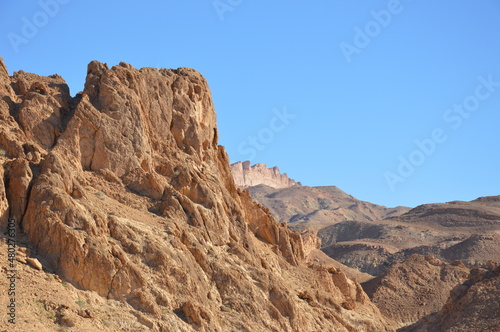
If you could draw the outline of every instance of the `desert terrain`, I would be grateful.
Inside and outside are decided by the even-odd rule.
[[[395,209],[361,201],[336,187],[307,187],[292,182],[288,187],[266,185],[274,182],[269,180],[261,184],[249,185],[249,183],[240,183],[256,201],[266,206],[280,222],[285,223],[291,229],[301,231],[305,239],[317,235],[320,241],[317,245],[322,254],[350,268],[350,272],[354,278],[354,270],[363,274],[355,276],[361,281],[364,290],[385,316],[395,320],[405,331],[496,331],[500,325],[500,297],[498,297],[498,265],[500,265],[500,196],[482,197],[469,202],[453,201],[447,203],[426,204],[413,208],[395,207]],[[481,305],[482,302],[468,292],[476,288],[482,293],[487,293],[489,305]],[[246,176],[254,179],[250,184],[258,183],[257,176],[281,177],[261,170],[263,166],[259,166],[259,173]],[[447,320],[449,315],[453,320],[437,324],[439,321]],[[238,173],[239,169],[233,167],[233,173]],[[453,304],[458,300],[461,304]]]
[[[0,58],[0,228],[0,260],[2,293],[0,331],[295,331],[494,331],[498,326],[498,246],[500,206],[498,197],[484,197],[473,201],[390,208],[358,200],[335,187],[307,187],[272,168],[241,163],[232,168],[224,148],[218,144],[218,129],[210,90],[204,77],[193,69],[137,69],[124,62],[112,67],[97,61],[89,62],[84,90],[72,97],[64,79],[58,75],[42,76],[18,70],[11,76]],[[238,168],[245,174],[233,174]]]
[[[393,331],[396,323],[383,316],[363,290],[360,283],[335,266],[317,264],[309,260],[310,252],[317,249],[317,237],[304,242],[301,235],[278,222],[265,207],[254,202],[248,193],[236,187],[225,148],[219,145],[215,112],[208,83],[197,71],[187,68],[171,69],[135,68],[123,62],[110,68],[105,64],[93,60],[88,66],[84,90],[72,97],[64,79],[58,75],[42,76],[18,70],[11,77],[0,59],[0,216],[3,277],[0,282],[3,294],[1,301],[1,330],[10,331],[252,331]]]

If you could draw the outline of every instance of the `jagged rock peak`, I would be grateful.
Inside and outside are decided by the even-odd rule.
[[[8,72],[2,57],[0,57],[0,75],[3,76],[9,76],[8,73]]]
[[[388,323],[369,300],[359,284],[339,270],[306,264],[302,235],[288,229],[273,218],[268,209],[252,201],[249,193],[235,188],[227,153],[217,143],[216,117],[208,85],[202,75],[192,69],[180,68],[175,70],[148,68],[136,69],[124,63],[112,67],[93,61],[89,64],[84,91],[72,98],[64,80],[56,75],[45,77],[19,71],[11,77],[0,73],[0,172],[0,227],[5,230],[8,217],[12,217],[42,266],[82,290],[92,291],[103,302],[112,300],[132,310],[142,328],[133,330],[168,331],[354,331],[356,326],[365,331],[385,331]],[[18,330],[33,331],[38,329],[23,319],[26,324]],[[97,323],[95,330],[104,330],[102,323]],[[60,307],[69,308],[68,303],[57,302]]]
[[[277,166],[270,168],[261,162],[251,166],[250,161],[240,162],[232,163],[231,167],[236,186],[243,188],[254,186],[262,184],[275,188],[285,188],[297,185],[301,186],[301,183],[289,178],[286,173],[281,173]]]

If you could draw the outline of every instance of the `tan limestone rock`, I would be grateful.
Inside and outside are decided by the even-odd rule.
[[[268,168],[265,164],[259,163],[251,166],[250,161],[246,161],[244,162],[238,162],[231,165],[231,168],[234,179],[237,186],[243,188],[259,185],[265,185],[274,188],[287,188],[296,185],[301,186],[300,182],[296,182],[295,180],[289,178],[286,173],[282,174],[278,167]]]
[[[236,189],[227,155],[217,142],[216,116],[207,82],[197,71],[185,68],[174,70],[148,68],[136,69],[124,62],[111,68],[95,61],[90,63],[83,93],[71,99],[61,78],[55,75],[45,78],[23,73],[1,78],[7,84],[0,92],[16,103],[3,103],[0,145],[17,166],[8,172],[15,185],[10,184],[9,202],[22,217],[23,233],[47,268],[78,288],[92,291],[103,300],[113,299],[133,310],[138,323],[150,330],[209,331],[247,330],[305,331],[324,330],[351,331],[360,325],[368,331],[382,331],[391,329],[376,307],[359,296],[357,284],[345,278],[333,278],[329,271],[307,267],[302,237],[276,221],[267,209],[254,202],[248,193]],[[69,311],[67,325],[86,319]],[[340,304],[353,302],[348,313]],[[29,114],[40,114],[39,123],[30,118]],[[298,294],[308,294],[309,303],[300,298]],[[17,115],[16,104],[23,105]]]
[[[42,269],[43,271],[43,267],[39,260],[35,258],[27,257],[26,260],[27,263],[34,268],[41,271]]]

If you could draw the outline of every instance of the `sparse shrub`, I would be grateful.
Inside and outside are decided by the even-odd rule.
[[[86,302],[81,300],[76,301],[74,302],[80,306],[80,308],[85,308],[86,306]]]
[[[48,311],[47,317],[51,320],[55,320],[56,319],[55,315],[53,311]]]
[[[2,149],[0,149],[0,156],[5,156],[6,155],[6,151]]]
[[[102,319],[103,324],[107,327],[110,327],[111,325],[111,324],[108,320],[104,319]]]

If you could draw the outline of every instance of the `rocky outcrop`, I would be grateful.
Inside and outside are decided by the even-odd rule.
[[[394,219],[400,222],[409,224],[426,222],[442,229],[447,229],[461,227],[474,228],[477,233],[484,233],[498,230],[500,223],[500,196],[492,196],[490,197],[482,197],[469,202],[461,201],[455,201],[444,203],[420,205],[401,216]]]
[[[4,180],[5,176],[3,167],[0,167],[0,229],[3,233],[6,229],[8,224],[9,212],[9,206],[5,190],[6,184],[5,186]],[[4,164],[5,160],[1,157],[0,156],[2,164]]]
[[[304,254],[306,256],[307,256],[312,252],[320,249],[321,247],[321,241],[319,237],[317,236],[317,232],[315,231],[305,231],[301,233],[301,234],[303,242]]]
[[[285,188],[297,185],[300,187],[301,183],[294,180],[290,179],[286,173],[280,173],[279,167],[268,168],[265,164],[259,163],[251,166],[250,161],[243,162],[239,162],[231,164],[231,168],[235,183],[238,187],[243,188],[259,185],[265,185],[274,188]]]
[[[138,70],[125,63],[110,68],[96,61],[89,63],[84,91],[72,98],[63,79],[56,75],[45,77],[19,72],[9,77],[0,60],[0,149],[6,152],[2,155],[4,192],[0,190],[0,211],[5,219],[6,204],[43,267],[81,289],[95,291],[101,298],[112,299],[128,305],[144,329],[160,331],[352,331],[356,330],[377,331],[391,330],[391,323],[383,318],[356,281],[349,279],[342,271],[305,265],[302,236],[278,223],[266,208],[253,202],[248,193],[236,188],[225,149],[217,144],[216,117],[207,82],[197,71],[185,68],[175,70],[144,68]]]

